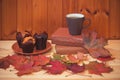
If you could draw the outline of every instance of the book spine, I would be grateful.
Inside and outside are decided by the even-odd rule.
[[[57,38],[53,38],[51,39],[53,44],[61,45],[66,46],[74,46],[78,47],[82,46],[83,48],[84,43],[82,41],[74,40],[67,39],[61,38],[62,39]]]
[[[55,47],[56,51],[56,53],[61,54],[76,54],[77,52],[88,53],[88,52],[85,48],[81,47],[77,47],[67,46],[56,45]]]

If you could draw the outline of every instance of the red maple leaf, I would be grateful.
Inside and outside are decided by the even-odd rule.
[[[41,66],[33,66],[34,62],[33,61],[29,61],[29,63],[27,60],[27,62],[20,65],[19,64],[19,68],[17,68],[18,72],[17,75],[20,76],[24,75],[25,74],[30,74],[34,72],[40,71],[41,70]]]
[[[95,61],[94,62],[90,62],[87,66],[86,64],[86,69],[88,70],[90,74],[93,74],[102,75],[102,73],[108,73],[112,71],[113,69],[108,66],[107,66],[103,63],[99,63]]]
[[[33,72],[33,66],[32,68],[33,63],[31,62],[29,63],[27,63],[19,66],[18,70],[17,68],[18,72],[17,75],[20,76],[25,74],[29,74]]]
[[[0,68],[7,69],[10,65],[10,63],[8,59],[7,58],[7,57],[0,59]]]
[[[104,48],[90,48],[88,49],[91,56],[95,58],[104,57],[106,57],[111,56],[110,52],[108,50]]]
[[[31,58],[30,56],[16,55],[11,55],[13,56],[9,56],[8,58],[10,62],[15,68],[17,71],[18,69],[18,71],[17,75],[20,76],[24,75],[25,74],[31,74],[32,72],[36,72],[41,70],[41,67],[40,66],[36,66],[32,65],[34,64],[34,62]]]
[[[41,70],[42,66],[33,66],[33,72],[37,72]]]
[[[25,56],[21,55],[13,54],[15,55],[9,56],[8,57],[10,64],[14,66],[16,70],[17,68],[18,70],[19,66],[21,66],[24,62],[25,64],[28,60]]]
[[[67,56],[69,60],[69,62],[74,63],[76,63],[80,60],[73,55],[74,54],[70,54]]]
[[[104,62],[109,61],[114,59],[116,58],[113,58],[110,56],[106,57],[102,57],[96,58],[101,61],[106,61]]]
[[[37,56],[32,56],[31,60],[34,61],[34,66],[46,65],[48,62],[49,64],[50,58],[43,55],[39,55]]]
[[[60,74],[64,71],[66,70],[66,66],[61,62],[58,60],[53,60],[55,61],[51,61],[49,65],[44,66],[44,69],[46,69],[48,73],[55,74]]]
[[[85,70],[85,66],[83,66],[85,65],[81,66],[76,63],[71,63],[73,64],[69,64],[68,63],[67,68],[73,72],[73,73],[77,73],[82,72]]]
[[[16,60],[19,61],[23,60],[23,61],[27,58],[25,56],[21,55],[13,54],[15,55],[9,56],[8,55],[9,60],[16,61]]]

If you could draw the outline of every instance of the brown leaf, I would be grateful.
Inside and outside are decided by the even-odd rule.
[[[53,60],[55,61],[51,61],[49,65],[44,66],[44,69],[46,69],[48,73],[55,74],[60,74],[64,71],[66,70],[66,66],[61,62],[58,60]]]
[[[98,57],[97,59],[101,61],[106,61],[104,62],[109,61],[114,59],[116,59],[110,56],[106,57]]]
[[[110,53],[107,49],[103,48],[89,48],[89,52],[91,56],[95,58],[102,57],[107,57],[112,55]]]
[[[82,72],[85,70],[85,66],[83,66],[85,65],[81,66],[76,63],[71,63],[73,64],[69,64],[68,63],[67,68],[73,72],[73,73],[77,73]]]
[[[97,32],[93,31],[85,31],[81,33],[83,34],[82,35],[84,43],[84,47],[88,49],[91,48],[102,48],[106,45],[107,41],[102,37],[98,37],[97,34]]]
[[[10,63],[8,59],[7,58],[7,57],[0,59],[0,68],[7,69],[10,65]]]
[[[76,58],[74,54],[70,54],[66,57],[68,57],[70,63],[75,63],[79,62],[79,59],[77,57]]]
[[[14,66],[16,70],[17,68],[18,70],[19,66],[21,66],[24,62],[25,64],[28,60],[25,56],[21,55],[13,54],[15,55],[9,56],[8,57],[10,64]]]
[[[29,74],[33,72],[33,66],[32,68],[33,63],[31,62],[29,63],[27,63],[19,66],[18,70],[17,68],[18,72],[17,75],[20,76],[25,74]]]
[[[77,54],[77,58],[80,60],[87,60],[87,56],[83,53],[82,52],[78,52]]]
[[[94,62],[90,62],[87,66],[86,64],[86,69],[88,70],[90,74],[93,74],[102,75],[102,73],[111,73],[109,72],[113,71],[113,69],[103,63],[99,63],[95,61]]]
[[[33,66],[33,72],[37,72],[41,70],[42,67],[40,66]]]
[[[32,56],[31,60],[34,61],[34,66],[45,65],[48,63],[49,63],[50,59],[50,58],[43,55],[39,55],[37,56]]]

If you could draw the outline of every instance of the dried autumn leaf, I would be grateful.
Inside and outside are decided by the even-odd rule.
[[[19,66],[18,70],[17,68],[18,72],[17,75],[20,76],[25,74],[29,74],[33,72],[33,66],[32,68],[33,62],[30,62]]]
[[[71,54],[68,54],[67,56],[69,60],[70,63],[75,63],[79,62],[79,60],[76,56],[75,58],[75,55]]]
[[[0,59],[0,68],[7,69],[10,65],[10,63],[8,59],[7,58],[7,57]]]
[[[88,49],[91,48],[101,48],[105,46],[107,42],[104,38],[100,37],[101,38],[97,38],[97,32],[93,31],[84,31],[82,34],[83,39],[84,43],[84,47]]]
[[[85,30],[82,32],[82,36],[85,46],[85,47],[89,46],[90,42],[90,31]]]
[[[60,54],[56,54],[56,52],[53,56],[53,60],[62,60],[62,56]]]
[[[103,63],[99,63],[96,61],[93,62],[91,62],[87,65],[86,66],[87,71],[88,70],[90,74],[93,74],[102,75],[102,73],[109,73],[114,70],[108,66],[107,66]]]
[[[96,58],[100,57],[104,57],[111,56],[110,52],[106,49],[104,47],[107,43],[107,41],[102,37],[98,38],[97,36],[97,32],[93,31],[93,32],[88,31],[84,31],[82,34],[83,39],[84,43],[84,48],[85,46],[86,50],[87,48],[92,57]]]
[[[92,47],[96,46],[97,42],[97,32],[94,31],[90,33],[90,45],[88,46]]]
[[[32,70],[33,68],[33,72],[37,72],[41,70],[42,66],[33,66]]]
[[[27,58],[25,56],[21,55],[13,54],[15,55],[9,56],[8,57],[9,59],[14,61],[19,60],[25,60]]]
[[[14,69],[18,69],[20,65],[21,66],[24,62],[25,64],[28,60],[25,56],[21,55],[17,55],[15,54],[11,56],[8,56],[9,61],[11,65],[12,65],[16,68]]]
[[[98,42],[99,46],[98,44],[98,47],[105,47],[103,46],[107,45],[107,40],[106,40],[102,37],[100,37],[97,42]]]
[[[41,62],[40,65],[46,65],[48,62],[49,64],[50,58],[45,56],[39,55],[39,61]]]
[[[92,49],[94,48],[89,48],[89,52],[92,57],[96,58],[103,57],[107,57],[112,55],[110,53],[107,49],[103,48],[96,48]]]
[[[49,65],[44,66],[44,69],[46,69],[48,73],[55,74],[60,74],[64,71],[66,70],[66,66],[61,62],[58,60],[53,60],[55,61],[51,61]]]
[[[77,54],[77,58],[80,60],[87,60],[87,56],[83,53],[82,52],[78,52]]]
[[[113,58],[110,56],[106,57],[98,57],[97,59],[101,61],[109,61],[114,59],[116,58]]]
[[[72,64],[68,64],[67,67],[67,68],[73,72],[73,73],[77,73],[82,72],[85,70],[85,66],[83,66],[85,65],[81,66],[76,63],[70,63]]]
[[[31,60],[34,62],[34,66],[39,66],[40,65],[39,56],[31,56]]]
[[[50,58],[43,55],[40,55],[36,56],[32,56],[31,60],[35,61],[34,62],[34,66],[45,65],[48,63],[49,63],[50,59]]]

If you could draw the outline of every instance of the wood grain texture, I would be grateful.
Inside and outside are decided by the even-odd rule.
[[[17,31],[24,32],[25,30],[32,31],[32,0],[17,0]]]
[[[96,11],[95,0],[88,1],[82,0],[77,0],[77,2],[78,6],[77,4],[78,13],[81,13],[85,15],[85,17],[91,19],[92,22],[90,27],[89,28],[89,29],[93,29],[93,27],[97,27],[93,25],[94,20],[93,22],[93,20],[94,16],[93,18],[93,13]]]
[[[2,37],[2,0],[0,0],[0,40]]]
[[[66,19],[66,15],[70,13],[74,13],[77,12],[77,8],[76,7],[77,4],[74,3],[78,0],[62,0],[62,18],[63,26],[61,27],[67,27]]]
[[[109,38],[114,39],[120,39],[120,0],[113,0],[115,1],[111,0],[110,1],[110,6],[111,4],[110,9],[110,20],[109,25],[110,23],[109,30]]]
[[[62,27],[62,0],[56,0],[58,1],[54,0],[48,0],[48,29],[49,37],[51,37],[51,35],[57,28]]]
[[[96,9],[97,13],[92,16],[94,17],[93,22],[94,22],[93,25],[96,26],[97,31],[100,35],[101,36],[108,38],[108,31],[109,27],[108,29],[109,25],[109,12],[110,14],[109,9],[109,0],[97,0],[95,1],[96,7]]]
[[[47,18],[48,18],[47,13],[47,0],[33,0],[33,33],[37,32],[38,33],[45,31],[48,31],[47,28],[48,30],[47,21],[48,23]]]
[[[16,0],[2,0],[2,39],[15,39],[16,29]]]
[[[79,13],[83,13],[84,14],[86,18],[90,18],[91,20],[91,25],[88,29],[94,30],[98,32],[100,35],[101,36],[108,38],[108,33],[109,19],[109,0],[104,0],[106,1],[100,0],[91,0],[90,2],[88,1],[82,0],[78,0],[78,11]]]

